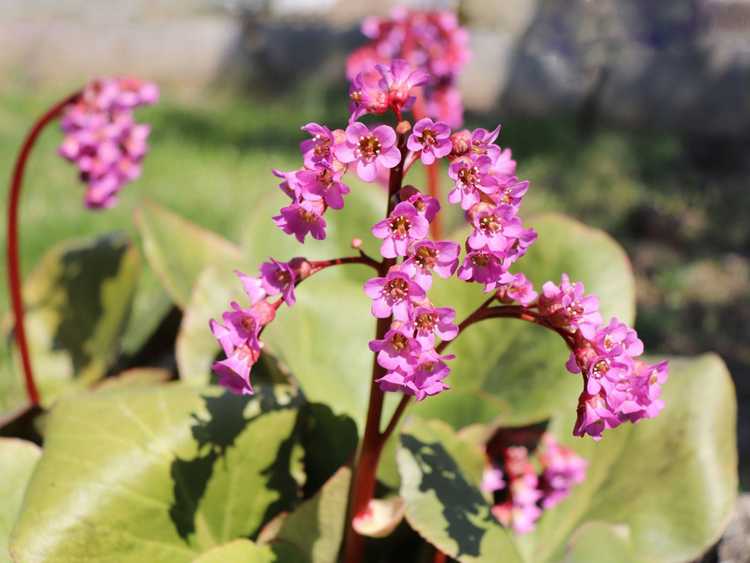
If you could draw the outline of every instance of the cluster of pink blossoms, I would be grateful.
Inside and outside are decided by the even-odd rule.
[[[374,71],[377,64],[388,63],[395,59],[402,59],[425,76],[424,86],[419,94],[421,107],[419,114],[434,117],[456,128],[463,122],[463,108],[460,94],[456,86],[457,76],[469,59],[468,34],[459,24],[455,14],[449,11],[419,11],[395,8],[389,18],[370,17],[363,22],[362,31],[371,41],[351,54],[347,62],[347,75],[352,84],[350,93],[354,101],[361,95],[382,107],[383,101],[368,95],[369,87],[380,79]]]
[[[273,219],[279,228],[303,242],[308,234],[317,239],[326,238],[325,214],[329,208],[342,209],[349,187],[342,182],[346,172],[355,172],[359,178],[370,183],[389,174],[400,182],[390,188],[388,216],[371,227],[372,234],[381,241],[381,263],[363,255],[361,260],[378,269],[379,275],[365,283],[364,292],[372,299],[371,311],[374,317],[389,320],[388,329],[369,344],[382,371],[378,381],[383,391],[401,391],[420,400],[448,389],[445,379],[451,371],[446,362],[454,357],[441,352],[458,333],[453,308],[435,306],[428,297],[434,275],[481,284],[493,301],[509,305],[516,315],[558,332],[573,352],[567,368],[583,373],[584,384],[574,434],[599,439],[603,430],[656,415],[663,406],[659,391],[668,374],[666,362],[651,366],[637,359],[643,348],[634,331],[616,319],[603,327],[596,297],[585,295],[582,283],[572,283],[564,273],[560,286],[547,281],[539,293],[523,273],[509,271],[537,239],[536,231],[524,227],[518,211],[530,184],[518,178],[511,152],[495,144],[500,128],[453,131],[446,122],[424,117],[413,124],[401,120],[396,129],[386,124],[367,125],[357,120],[371,109],[352,103],[348,128],[333,130],[314,122],[301,128],[312,137],[301,144],[303,167],[291,172],[273,171],[281,180],[280,189],[293,201]],[[276,310],[281,300],[272,305],[264,299],[280,293],[288,306],[294,303],[294,286],[319,268],[301,257],[286,263],[274,261],[264,264],[259,279],[241,275],[251,302],[250,311],[235,306],[224,316],[225,324],[212,323],[212,329],[227,353],[228,360],[216,363],[216,373],[235,390],[250,392],[249,369],[260,353],[260,342],[231,328],[238,321],[252,327],[255,335],[270,318],[269,307]],[[401,187],[402,178],[418,160],[428,166],[442,159],[448,161],[448,174],[453,184],[447,200],[461,208],[471,229],[462,246],[456,241],[429,239],[430,225],[440,210],[440,201],[410,185]],[[423,73],[400,59],[378,67],[369,98],[381,100],[400,120],[424,81]]]
[[[492,514],[504,525],[510,527],[518,533],[526,533],[532,531],[544,510],[552,508],[566,498],[574,486],[581,483],[585,479],[587,462],[570,449],[560,445],[551,434],[545,433],[542,438],[541,450],[538,455],[539,473],[529,458],[528,448],[521,446],[506,447],[502,453],[501,464],[493,464],[485,470],[481,486],[486,492],[493,493],[498,502],[493,505]]]
[[[119,191],[127,183],[139,177],[141,170],[141,163],[148,149],[147,142],[150,131],[150,125],[136,123],[132,111],[139,106],[154,104],[158,99],[159,91],[156,85],[131,78],[110,78],[96,80],[88,84],[76,101],[67,106],[61,122],[61,127],[65,135],[59,150],[60,155],[77,165],[82,182],[87,183],[86,206],[93,209],[108,208],[115,205]]]

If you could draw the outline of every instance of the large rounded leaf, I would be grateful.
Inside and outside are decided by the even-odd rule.
[[[22,440],[9,438],[0,438],[0,481],[0,497],[3,501],[0,505],[0,563],[10,563],[10,557],[8,549],[8,538],[20,512],[25,491],[33,470],[41,454],[41,449],[33,443]]]
[[[118,561],[192,561],[199,553],[237,538],[254,536],[265,522],[296,504],[299,489],[292,475],[292,453],[296,442],[297,409],[291,407],[299,400],[282,389],[260,386],[254,398],[237,397],[214,388],[200,390],[177,383],[153,387],[136,387],[99,391],[63,401],[53,409],[45,438],[45,451],[28,489],[25,505],[11,540],[11,548],[17,562],[103,560],[116,555]]]
[[[24,299],[26,306],[26,326],[33,366],[43,405],[47,406],[68,389],[88,384],[102,377],[115,359],[120,349],[120,341],[129,316],[140,269],[140,259],[137,250],[123,234],[115,234],[88,241],[68,241],[60,243],[46,254],[24,284]],[[27,403],[19,361],[10,361],[9,352],[5,352],[0,379],[0,414],[14,410]],[[8,347],[13,346],[11,335],[6,335],[4,340]]]
[[[142,237],[144,252],[149,263],[174,301],[183,309],[188,301],[194,284],[199,274],[209,265],[216,264],[231,270],[242,265],[242,253],[238,247],[226,239],[183,218],[152,202],[146,202],[136,213],[136,224]]]
[[[314,497],[300,505],[296,510],[284,518],[279,531],[272,541],[272,545],[277,549],[282,547],[293,548],[304,556],[293,559],[300,563],[336,563],[344,532],[351,472],[350,468],[342,467],[323,486]]]
[[[496,418],[504,423],[519,424],[534,422],[550,415],[558,403],[567,401],[572,407],[581,387],[577,379],[567,374],[564,365],[568,352],[564,343],[557,335],[540,327],[514,319],[494,319],[473,325],[447,349],[456,355],[448,381],[453,390],[424,401],[414,411],[424,417],[442,417],[456,428],[475,422],[487,422]],[[601,312],[605,319],[615,315],[626,322],[632,322],[634,313],[634,281],[629,261],[620,246],[604,232],[587,227],[572,219],[559,215],[549,214],[529,218],[526,223],[538,230],[539,238],[517,265],[539,288],[547,279],[559,282],[561,273],[568,273],[572,279],[583,281],[587,292],[599,295]],[[458,319],[464,318],[486,298],[478,284],[467,284],[456,279],[445,282],[437,280],[431,298],[438,306],[455,306]]]
[[[610,552],[612,560],[661,562],[686,561],[697,557],[720,536],[728,521],[735,503],[737,484],[737,456],[735,444],[736,405],[733,385],[724,365],[716,356],[708,355],[693,359],[672,359],[671,374],[662,394],[667,406],[657,418],[607,431],[600,442],[570,436],[576,408],[566,408],[552,419],[549,430],[589,462],[586,481],[574,488],[571,495],[556,507],[545,512],[533,533],[516,537],[516,546],[526,562],[583,561],[597,539],[590,528],[611,534],[616,552]],[[402,436],[398,462],[402,476],[402,491],[407,503],[407,517],[414,527],[436,546],[450,548],[471,541],[485,525],[466,528],[465,521],[475,522],[484,509],[477,492],[462,484],[464,495],[456,495],[457,482],[467,481],[467,472],[457,469],[469,454],[451,455],[448,445],[456,440],[447,433],[439,437],[433,429],[424,430],[425,424],[407,428]],[[475,540],[458,560],[472,562],[474,557],[489,561],[503,560],[508,548],[490,548]],[[444,514],[453,514],[454,527],[434,516],[442,510]],[[474,499],[470,505],[455,502],[461,496]]]
[[[478,488],[485,457],[480,449],[459,439],[449,427],[439,421],[426,421],[416,418],[407,423],[400,437],[398,463],[401,476],[401,495],[406,501],[406,520],[418,533],[444,553],[463,562],[520,562],[521,558],[515,547],[511,534],[496,521],[490,511],[491,507]]]

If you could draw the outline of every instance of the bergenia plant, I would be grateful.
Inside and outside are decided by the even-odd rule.
[[[15,164],[8,197],[7,248],[7,268],[11,302],[15,321],[14,335],[20,352],[30,406],[37,406],[41,398],[34,379],[24,323],[24,308],[21,291],[18,225],[18,211],[22,186],[28,158],[39,136],[47,125],[59,118],[64,137],[59,149],[60,155],[77,166],[81,182],[86,186],[85,204],[88,209],[105,209],[115,205],[120,191],[125,184],[138,178],[141,172],[141,163],[148,150],[147,140],[150,132],[149,125],[136,123],[133,111],[138,107],[155,103],[159,97],[159,89],[155,84],[131,77],[97,78],[83,88],[55,104],[35,123],[24,141]]]
[[[236,216],[240,245],[147,201],[136,208],[135,221],[143,256],[125,234],[55,245],[24,283],[31,351],[26,342],[18,253],[18,201],[28,154],[44,126],[60,118],[63,136],[58,152],[74,165],[85,190],[86,208],[103,210],[115,204],[124,186],[140,175],[150,130],[134,119],[135,110],[158,99],[156,86],[130,78],[98,79],[53,107],[34,125],[21,150],[12,180],[8,210],[8,269],[15,322],[3,324],[17,341],[20,360],[0,350],[0,554],[18,562],[193,562],[396,563],[401,561],[539,563],[589,563],[603,560],[666,562],[696,560],[722,535],[737,494],[736,401],[730,375],[717,357],[648,359],[632,325],[635,297],[633,273],[623,250],[606,234],[558,214],[528,214],[530,183],[523,178],[496,122],[465,130],[456,79],[468,56],[466,33],[450,12],[395,10],[390,18],[369,18],[362,28],[369,41],[349,58],[349,104],[338,123],[301,123],[300,163],[295,170],[276,169]],[[42,396],[31,372],[33,356]],[[459,228],[444,235],[440,222]],[[142,263],[152,276],[139,280]]]
[[[512,318],[538,325],[558,334],[571,351],[567,368],[583,377],[573,434],[599,440],[606,429],[656,416],[662,408],[661,387],[667,377],[667,362],[652,365],[639,358],[644,349],[634,330],[615,318],[603,320],[596,296],[587,294],[581,281],[571,281],[566,273],[537,289],[521,271],[523,257],[538,237],[534,230],[524,224],[520,209],[529,184],[515,176],[515,164],[496,143],[500,128],[452,132],[449,123],[425,117],[413,122],[407,113],[420,87],[437,78],[399,58],[364,70],[353,78],[353,89],[367,83],[367,94],[356,99],[378,100],[376,110],[370,102],[351,104],[349,124],[343,129],[308,123],[302,129],[312,136],[301,143],[303,167],[291,172],[279,172],[281,193],[290,200],[273,220],[279,228],[302,243],[327,237],[327,213],[344,213],[344,196],[353,190],[344,182],[353,175],[368,183],[385,174],[389,176],[384,218],[371,226],[371,235],[381,240],[380,257],[370,257],[355,240],[356,255],[315,261],[300,257],[285,263],[273,259],[261,265],[258,277],[238,273],[245,290],[245,305],[233,301],[220,320],[211,321],[211,330],[227,356],[213,364],[220,383],[234,393],[253,394],[251,372],[263,351],[262,332],[284,306],[293,307],[300,284],[322,270],[346,264],[359,264],[372,269],[375,275],[364,284],[362,297],[370,299],[375,328],[370,348],[374,356],[369,407],[350,497],[351,518],[346,540],[346,561],[361,561],[363,545],[358,530],[367,529],[374,511],[375,474],[382,449],[411,400],[429,401],[432,396],[450,392],[450,344],[477,322],[495,318]],[[502,461],[504,480],[497,464],[485,478],[489,492],[507,491],[507,499],[497,504],[492,514],[519,533],[531,530],[543,509],[558,503],[583,478],[586,463],[548,437],[544,443],[541,476],[532,465],[524,447],[507,448]],[[484,303],[457,324],[451,303],[434,303],[429,295],[435,278],[457,277],[487,295]],[[453,187],[443,203],[404,181],[417,163],[431,164],[445,160]],[[431,240],[429,226],[444,205],[454,205],[463,212],[469,234],[459,239]],[[380,430],[384,392],[403,396],[391,420]],[[366,125],[358,119],[369,112],[386,117],[389,109],[394,121]]]

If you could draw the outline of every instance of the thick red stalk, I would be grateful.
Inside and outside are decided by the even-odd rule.
[[[355,467],[349,502],[349,511],[347,519],[344,548],[345,554],[344,560],[348,563],[359,563],[363,560],[364,538],[353,529],[353,519],[367,509],[375,491],[377,467],[386,436],[380,432],[380,425],[384,394],[375,381],[385,375],[385,371],[373,356],[373,366],[367,415],[360,453]],[[405,148],[406,135],[399,126],[399,147],[401,151],[401,162],[390,172],[386,216],[390,215],[402,185],[404,161],[407,152]],[[377,320],[375,339],[382,339],[390,327],[391,318]],[[395,259],[384,259],[379,266],[379,276],[385,276],[391,266],[395,263]]]
[[[18,217],[19,203],[25,169],[30,152],[43,129],[60,115],[65,107],[76,100],[81,92],[76,92],[53,106],[43,115],[36,122],[27,135],[22,145],[13,170],[8,198],[7,235],[7,248],[6,257],[11,306],[14,317],[14,336],[20,352],[28,398],[32,406],[38,405],[40,400],[39,392],[35,383],[25,329],[20,267]]]

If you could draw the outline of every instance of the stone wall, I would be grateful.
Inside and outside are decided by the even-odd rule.
[[[468,108],[535,115],[584,109],[601,118],[636,125],[645,123],[720,134],[744,134],[750,127],[750,0],[464,0],[459,7],[471,31],[474,59],[461,80]],[[361,41],[357,23],[373,10],[385,14],[395,2],[368,2],[356,0],[103,0],[7,0],[0,4],[0,71],[6,79],[0,88],[21,86],[47,87],[74,84],[95,74],[133,73],[157,80],[164,86],[187,94],[200,92],[209,85],[237,82],[290,89],[300,78],[314,73],[317,80],[339,82],[343,74],[341,64],[347,51]],[[411,5],[450,5],[454,2],[416,2]]]

